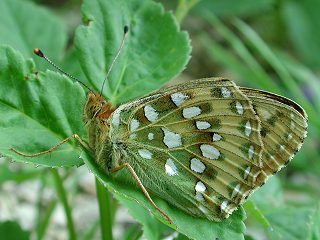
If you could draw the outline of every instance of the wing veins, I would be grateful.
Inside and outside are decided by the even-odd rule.
[[[215,168],[216,166],[216,168],[221,170],[223,172],[232,177],[233,177],[238,180],[250,187],[251,189],[251,186],[244,182],[242,182],[244,180],[240,179],[239,179],[231,174],[227,172],[218,166],[214,165]],[[190,155],[193,155],[203,160],[204,158],[205,160],[205,161],[207,164],[209,160],[206,159],[202,156],[200,156],[192,152],[187,149],[184,149],[188,152],[192,154]]]
[[[161,116],[162,117],[158,119],[154,122],[151,122],[143,127],[136,129],[136,131],[142,130],[148,127],[155,126],[160,126],[155,124],[157,124],[157,123],[171,115],[182,109],[190,106],[195,106],[196,104],[209,103],[213,100],[211,98],[210,100],[206,100],[194,102],[192,103],[186,104],[182,107],[183,106],[175,107],[177,108],[171,110],[170,112],[165,115]],[[250,100],[249,99],[229,98],[223,99],[225,98],[214,98],[214,99],[227,101],[234,100],[247,101],[249,102]],[[129,123],[131,121],[133,117],[139,109],[140,110],[144,105],[145,107],[146,103],[144,103],[141,108],[138,108],[134,111],[132,111],[128,119]],[[218,116],[235,116],[237,117],[239,115],[232,114],[228,114],[230,115],[215,115]],[[156,99],[151,99],[153,100],[147,103],[151,103],[157,100],[157,97]],[[255,112],[253,108],[252,107],[250,108],[246,108]],[[185,119],[186,122],[191,120],[189,119]],[[256,121],[258,120],[254,118],[253,118],[250,118]],[[229,109],[227,108],[219,108],[222,109]],[[176,122],[178,123],[183,122],[185,121],[179,121],[181,122]],[[198,118],[192,118],[193,120]],[[166,96],[169,95],[168,93]],[[240,115],[239,118],[241,118]]]
[[[236,204],[237,204],[236,202],[231,199],[229,199],[229,196],[225,196],[222,194],[216,191],[214,187],[207,181],[206,181],[200,176],[193,172],[183,164],[176,158],[169,153],[168,155],[173,158],[174,158],[176,162],[186,170],[193,176],[199,180],[200,180],[208,186],[210,186],[213,191],[219,195],[220,195],[226,198]],[[228,186],[225,181],[222,180],[224,179],[219,178],[219,182],[224,185],[227,186]],[[219,206],[220,205],[213,201],[213,199],[208,196],[206,196],[212,200],[212,202]]]

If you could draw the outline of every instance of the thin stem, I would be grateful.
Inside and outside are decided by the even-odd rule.
[[[111,196],[113,195],[109,193],[109,195],[111,199],[111,215],[112,223],[114,223],[115,219],[116,211],[117,213],[118,204],[119,206],[117,199],[116,199]]]
[[[70,207],[68,203],[67,196],[65,190],[63,186],[63,182],[56,168],[51,170],[53,176],[55,187],[58,197],[62,204],[65,212],[67,223],[68,231],[70,240],[76,240],[76,235],[74,225],[72,218],[71,208]]]
[[[47,228],[49,225],[50,220],[52,216],[53,211],[54,211],[57,204],[57,200],[52,200],[48,205],[42,217],[38,219],[41,221],[38,225],[37,228],[37,239],[40,240],[44,239],[44,237],[46,233]]]
[[[201,0],[179,0],[179,1],[175,14],[177,19],[179,23],[181,23],[183,19],[194,5],[198,3]]]
[[[41,180],[40,182],[41,184],[38,192],[37,201],[37,222],[36,226],[37,230],[37,239],[40,240],[42,239],[42,236],[40,234],[40,226],[42,223],[42,219],[41,221],[42,215],[42,199],[44,191],[46,184],[46,180],[45,176],[47,175],[43,174],[47,171],[46,170],[42,170],[44,171],[41,171],[40,180]]]
[[[99,206],[100,222],[100,226],[101,230],[102,240],[112,240],[112,226],[113,218],[111,208],[109,193],[107,190],[100,181],[96,178],[96,187],[97,195]]]
[[[82,233],[81,233],[83,237],[80,239],[85,240],[90,240],[95,239],[95,237],[100,225],[99,224],[99,219],[96,219],[93,224]]]

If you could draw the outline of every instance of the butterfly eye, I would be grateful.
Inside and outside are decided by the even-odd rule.
[[[100,107],[102,107],[107,103],[105,101],[100,101]]]

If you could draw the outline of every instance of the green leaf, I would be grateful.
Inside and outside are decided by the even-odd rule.
[[[268,180],[265,185],[261,188],[257,189],[258,190],[254,192],[250,198],[251,201],[252,199],[255,203],[263,212],[268,210],[270,207],[270,205],[276,206],[280,206],[284,203],[282,192],[282,188],[280,182],[280,181],[277,176],[273,176],[268,179]]]
[[[315,68],[319,68],[320,66],[319,54],[320,50],[319,41],[320,43],[320,35],[319,31],[320,25],[320,20],[319,13],[320,3],[318,0],[314,0],[296,1],[289,0],[285,1],[281,9],[283,18],[287,27],[286,29],[290,37],[288,37],[293,44],[295,48],[298,52],[309,65]]]
[[[13,0],[0,0],[0,44],[7,44],[20,51],[25,58],[33,57],[36,63],[38,68],[43,70],[48,68],[48,64],[33,54],[33,48],[37,47],[43,49],[46,54],[56,63],[62,56],[63,51],[66,45],[67,37],[67,33],[65,25],[56,17],[47,10],[29,1]]]
[[[253,56],[252,52],[248,49],[242,39],[238,36],[221,21],[216,16],[209,12],[206,12],[206,18],[211,25],[221,36],[228,43],[232,49],[236,54],[236,56],[225,47],[227,46],[222,46],[214,41],[209,39],[208,35],[204,35],[205,45],[208,49],[213,59],[216,59],[228,69],[230,69],[240,76],[244,79],[247,79],[246,83],[254,87],[259,86],[265,89],[277,89],[275,84],[270,78],[257,59]]]
[[[311,225],[312,227],[311,220],[314,213],[314,209],[307,207],[297,207],[289,206],[291,207],[277,208],[273,208],[266,216],[272,226],[272,230],[268,232],[269,238],[271,240],[275,239],[276,240],[284,240],[289,239],[293,240],[310,239],[312,232]]]
[[[126,206],[133,206],[129,208],[129,213],[138,221],[143,224],[143,236],[145,239],[152,240],[163,239],[167,234],[172,233],[172,229],[167,226],[167,225],[163,224],[159,221],[153,216],[148,213],[142,206],[136,207],[136,203],[135,203],[128,199],[120,199],[121,203],[125,205]]]
[[[37,169],[35,170],[34,168],[30,169],[29,168],[17,169],[13,169],[15,170],[10,169],[8,162],[7,161],[3,163],[0,163],[0,186],[7,181],[14,181],[17,183],[23,182],[29,180],[37,179],[41,173],[41,171]]]
[[[311,219],[312,229],[312,239],[320,239],[320,206],[318,202],[318,206],[317,206],[315,211],[314,214],[313,218]]]
[[[0,233],[1,239],[12,240],[28,240],[30,235],[29,232],[23,230],[17,222],[11,221],[7,221],[5,222],[1,222],[0,225]]]
[[[195,8],[194,12],[202,17],[204,11],[209,11],[218,16],[250,16],[258,14],[261,14],[261,12],[271,9],[275,1],[273,0],[258,0],[260,1],[252,0],[246,0],[238,1],[230,0],[218,1],[206,0],[202,0]]]
[[[77,52],[74,46],[70,47],[72,48],[69,48],[61,62],[61,68],[66,72],[71,75],[76,77],[78,79],[83,82],[85,81],[85,76],[80,65],[80,63],[77,56]]]
[[[180,24],[184,18],[188,13],[196,4],[200,2],[200,0],[179,0],[178,3],[178,5],[175,12],[176,19],[177,19]]]
[[[82,8],[83,18],[86,26],[81,26],[77,29],[76,34],[75,43],[83,70],[89,82],[95,89],[100,90],[108,68],[119,47],[123,34],[123,29],[125,25],[129,26],[128,36],[118,59],[112,70],[103,93],[108,97],[113,104],[118,104],[140,96],[158,88],[178,74],[184,67],[189,59],[190,49],[188,36],[186,32],[180,32],[178,24],[171,13],[164,12],[162,6],[149,0],[134,0],[130,1],[120,0],[112,0],[108,1],[100,0],[85,0]]]
[[[79,85],[72,82],[67,78],[53,72],[48,71],[45,73],[34,74],[34,65],[32,61],[26,60],[16,51],[9,47],[2,46],[0,49],[0,117],[0,152],[4,155],[20,161],[55,167],[80,165],[83,161],[78,158],[80,154],[79,144],[74,142],[68,142],[64,144],[56,150],[48,154],[32,158],[21,157],[9,149],[13,147],[24,153],[36,153],[42,151],[47,150],[72,134],[76,133],[83,137],[86,136],[84,126],[82,122],[82,110],[85,97],[84,91]]]
[[[281,62],[283,62],[285,66],[288,70],[292,76],[296,78],[298,83],[304,87],[304,90],[305,96],[314,106],[314,111],[320,112],[320,95],[318,94],[320,91],[320,85],[318,84],[320,80],[320,77],[309,68],[308,67],[304,65],[304,63],[297,61],[293,56],[289,55],[289,53],[282,51],[277,51],[276,53]],[[312,131],[309,132],[312,133]]]
[[[47,202],[46,207],[44,211],[39,209],[38,213],[37,222],[38,220],[36,231],[37,235],[37,239],[41,240],[42,238],[43,240],[47,230],[47,229],[50,223],[50,221],[54,211],[56,208],[58,201],[57,199],[53,199],[55,200],[51,200],[48,204]],[[39,205],[41,205],[40,202]],[[40,199],[39,201],[41,201]]]
[[[126,230],[123,235],[122,235],[120,239],[123,240],[136,240],[140,239],[141,235],[142,237],[142,232],[141,225],[137,223],[136,223],[132,225],[128,228]]]
[[[245,214],[242,208],[235,212],[227,219],[221,222],[213,222],[203,218],[195,218],[184,212],[170,205],[160,198],[152,195],[152,197],[156,204],[172,219],[174,224],[168,224],[162,215],[157,211],[155,209],[139,189],[134,188],[130,185],[114,181],[111,177],[107,175],[99,169],[94,160],[90,158],[86,152],[83,152],[84,160],[87,166],[104,184],[114,195],[117,199],[129,209],[129,213],[133,215],[137,220],[143,224],[145,229],[149,231],[153,228],[152,224],[153,218],[156,218],[168,226],[174,229],[192,239],[214,239],[218,238],[220,240],[235,239],[233,240],[244,239],[243,234],[245,230],[245,226],[243,222]],[[152,213],[151,216],[148,211]]]
[[[246,235],[245,236],[245,240],[255,240],[253,237]]]
[[[244,207],[250,221],[253,221],[260,224],[265,228],[269,228],[270,226],[270,224],[258,207],[254,202],[249,200],[250,201],[245,202]]]
[[[312,232],[312,224],[316,221],[315,214],[318,210],[317,208],[302,206],[293,206],[286,203],[284,207],[284,201],[280,184],[278,178],[272,177],[265,185],[265,186],[253,194],[252,198],[259,209],[259,212],[261,212],[269,225],[270,226],[266,229],[269,237],[268,239],[284,239],[282,240],[289,239],[295,240],[302,239],[310,239]]]

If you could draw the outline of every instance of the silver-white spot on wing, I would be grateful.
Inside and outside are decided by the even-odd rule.
[[[193,117],[197,116],[201,114],[201,109],[198,107],[193,106],[195,107],[191,107],[185,108],[183,110],[183,117],[187,119],[189,119]]]
[[[209,122],[203,121],[196,121],[196,125],[197,129],[202,130],[203,130],[207,129],[211,127],[211,124]]]
[[[252,131],[252,130],[251,126],[250,121],[247,121],[245,125],[245,135],[249,137]]]
[[[242,115],[244,110],[243,111],[243,107],[241,103],[237,101],[236,104],[236,109],[238,114]]]
[[[147,159],[152,159],[152,154],[149,150],[145,149],[139,149],[138,152],[141,157]]]
[[[237,184],[232,193],[231,198],[234,198],[239,192],[240,194],[240,184]]]
[[[148,133],[148,138],[149,140],[153,140],[154,138],[154,133]]]
[[[209,159],[213,160],[217,160],[220,156],[220,151],[214,147],[210,145],[206,144],[202,144],[200,147],[200,149],[202,153],[203,156]]]
[[[176,106],[180,106],[182,104],[188,99],[189,99],[189,96],[187,94],[179,92],[175,93],[174,92],[171,96],[172,101],[174,102]]]
[[[132,119],[130,123],[130,131],[133,132],[138,129],[139,125],[139,121],[135,119]]]
[[[112,125],[116,126],[114,127],[119,127],[120,123],[120,112],[118,111],[114,112],[112,115],[112,119],[111,121]]]
[[[177,175],[178,173],[177,168],[174,163],[172,159],[168,158],[170,159],[167,159],[165,166],[165,171],[167,175],[172,176]]]
[[[252,159],[254,152],[254,146],[252,145],[251,144],[248,150],[248,156],[250,160]]]
[[[203,173],[205,171],[206,167],[200,160],[196,158],[192,158],[190,162],[190,166],[191,170],[192,170],[197,173]]]
[[[230,90],[226,87],[221,87],[221,92],[223,97],[226,98],[230,97],[231,95],[231,94]]]
[[[196,191],[195,198],[197,201],[204,201],[204,198],[202,194],[203,193],[197,192]]]
[[[155,122],[158,118],[159,113],[151,106],[150,105],[146,105],[144,108],[144,113],[146,118],[151,122]]]
[[[216,141],[220,141],[222,137],[220,137],[222,136],[216,133],[214,133],[212,138],[214,142]]]
[[[165,145],[169,148],[173,148],[177,147],[182,146],[182,144],[181,135],[177,133],[173,132],[166,128],[162,128],[163,132],[164,132],[164,136],[163,141]]]
[[[283,151],[285,150],[285,147],[284,146],[280,144],[279,147],[280,150]]]
[[[221,203],[221,207],[220,205],[222,211],[226,212],[228,206],[228,202],[229,201],[225,200]]]
[[[202,193],[206,191],[206,187],[203,182],[199,181],[198,181],[195,186],[196,193],[197,192]]]
[[[244,179],[245,181],[250,173],[251,169],[251,168],[249,165],[245,170],[244,175]]]

